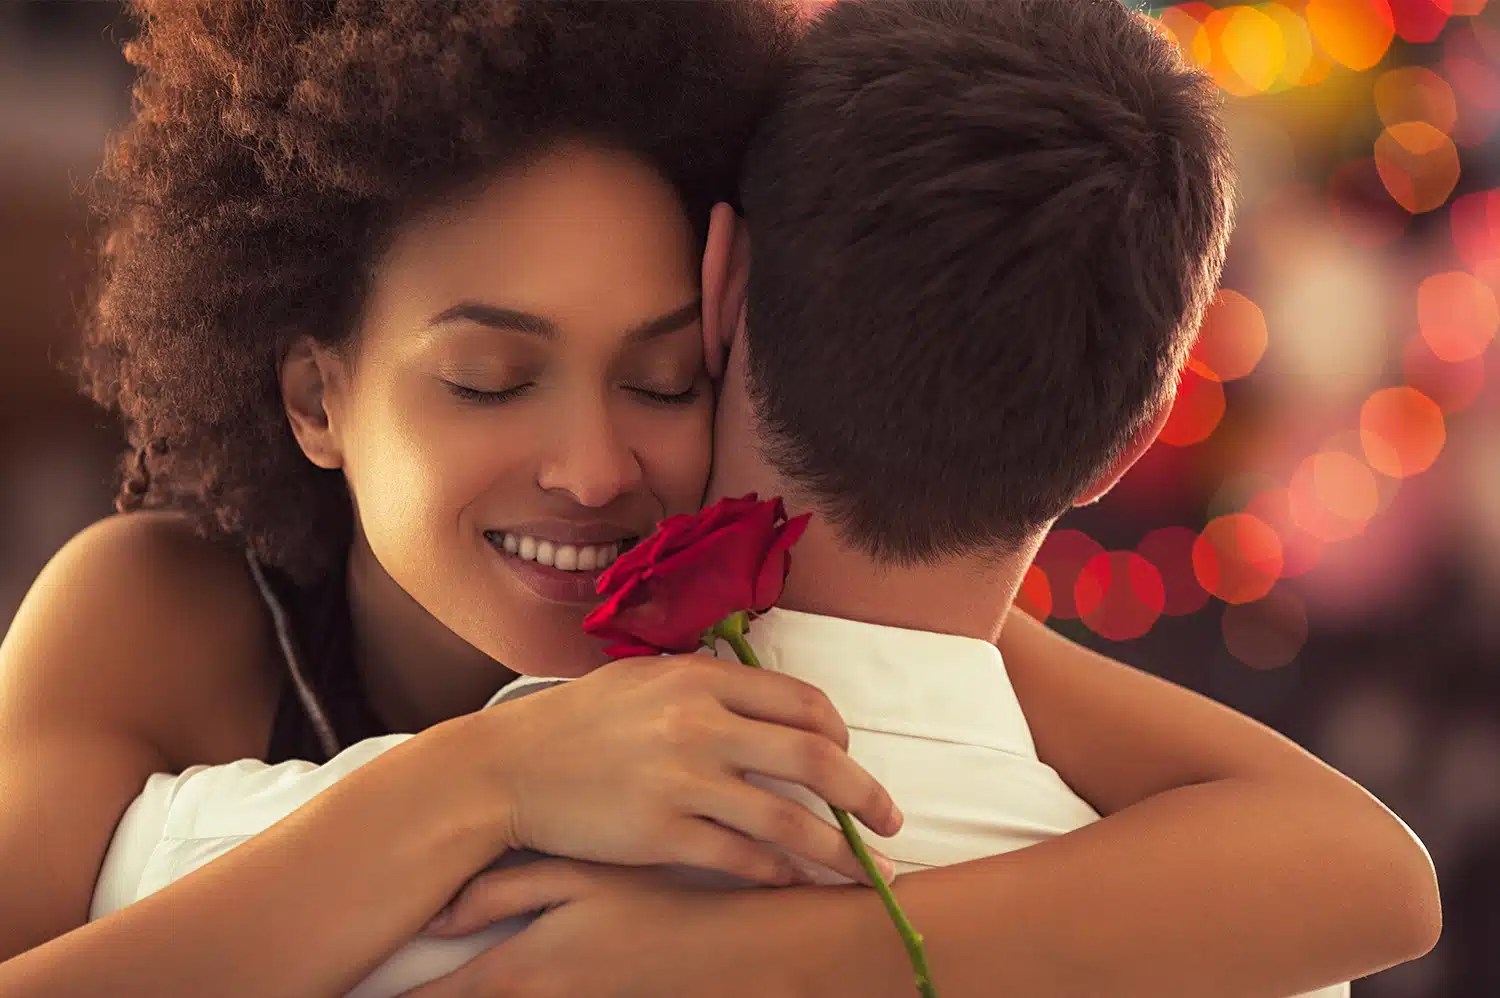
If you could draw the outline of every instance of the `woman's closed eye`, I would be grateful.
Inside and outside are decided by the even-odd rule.
[[[535,382],[528,382],[500,390],[481,389],[443,378],[441,383],[453,395],[466,402],[488,405],[498,405],[518,399],[535,386]],[[625,389],[640,398],[653,404],[672,406],[684,406],[694,404],[701,396],[701,386],[696,381],[684,390],[679,391],[663,390],[653,387],[626,385]]]

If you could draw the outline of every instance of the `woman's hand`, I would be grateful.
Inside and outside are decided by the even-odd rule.
[[[812,992],[804,983],[811,978],[794,961],[819,959],[828,950],[817,941],[826,937],[830,949],[846,934],[839,920],[849,908],[837,894],[862,888],[824,888],[780,890],[704,891],[687,888],[667,870],[616,867],[549,858],[532,864],[486,873],[475,879],[426,931],[444,937],[466,935],[502,918],[542,910],[539,918],[513,938],[502,942],[454,972],[406,994],[400,998],[536,998],[585,994],[598,998],[659,998],[670,995],[712,995],[716,998],[792,998]],[[899,957],[900,946],[892,932],[890,948]],[[878,917],[879,901],[866,892]]]
[[[506,811],[504,845],[581,859],[634,866],[678,863],[722,872],[765,884],[786,885],[801,880],[794,863],[774,846],[863,882],[866,878],[839,830],[797,803],[745,781],[749,773],[802,785],[830,804],[846,809],[878,835],[890,836],[900,829],[901,817],[885,790],[847,754],[848,730],[827,697],[811,685],[789,677],[697,655],[621,660],[581,678],[472,715],[473,729],[480,732],[490,773],[500,784]]]

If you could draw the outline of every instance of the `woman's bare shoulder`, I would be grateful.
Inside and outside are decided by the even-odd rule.
[[[71,723],[127,727],[176,766],[227,761],[262,753],[279,685],[269,621],[242,554],[196,536],[185,519],[170,513],[152,512],[111,516],[79,532],[54,556],[33,584],[0,648],[0,708]]]

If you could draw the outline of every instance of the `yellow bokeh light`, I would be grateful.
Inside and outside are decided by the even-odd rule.
[[[1340,64],[1358,71],[1368,70],[1380,62],[1394,39],[1394,22],[1387,0],[1308,0],[1305,15],[1313,36],[1323,51]]]
[[[1274,91],[1300,85],[1311,67],[1314,57],[1314,47],[1311,34],[1303,18],[1282,4],[1274,2],[1262,5],[1258,9],[1276,23],[1282,41],[1283,61],[1277,78],[1270,89]]]
[[[1286,64],[1286,51],[1278,21],[1260,10],[1244,6],[1225,9],[1228,16],[1218,37],[1219,46],[1229,67],[1255,92],[1265,92],[1276,82]]]
[[[1430,398],[1406,385],[1376,391],[1363,405],[1360,417],[1360,439],[1367,460],[1372,468],[1392,478],[1410,477],[1428,469],[1441,453],[1446,439],[1445,421],[1441,408]]]
[[[1393,200],[1414,215],[1441,208],[1457,185],[1460,174],[1459,156],[1453,141],[1441,131],[1425,121],[1408,121],[1386,127],[1375,142],[1375,161],[1380,178]]]
[[[1304,530],[1326,542],[1345,540],[1362,533],[1379,508],[1380,496],[1374,476],[1368,467],[1356,457],[1342,451],[1330,450],[1313,455],[1302,462],[1292,476],[1288,496],[1293,521]]]
[[[1437,74],[1423,67],[1411,66],[1389,70],[1380,76],[1374,86],[1374,97],[1377,110],[1383,124],[1389,126],[1414,121],[1426,122],[1445,134],[1451,134],[1458,117],[1457,102],[1451,86]]]
[[[1422,336],[1435,356],[1444,361],[1455,363],[1476,358],[1485,351],[1500,329],[1500,306],[1493,291],[1476,277],[1466,272],[1456,271],[1432,275],[1422,282],[1418,290],[1418,320]]]

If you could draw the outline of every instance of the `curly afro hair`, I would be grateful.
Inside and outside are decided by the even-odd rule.
[[[355,330],[372,261],[402,217],[564,135],[583,135],[642,155],[676,186],[692,218],[704,221],[714,200],[733,200],[741,158],[798,29],[797,0],[738,0],[708,3],[499,0],[136,0],[141,30],[125,54],[140,69],[133,121],[108,151],[95,198],[105,223],[98,299],[86,323],[82,367],[85,393],[121,415],[129,441],[117,509],[168,508],[188,513],[204,536],[238,543],[301,583],[324,577],[346,554],[353,527],[353,509],[341,474],[318,469],[304,458],[291,433],[280,399],[278,364],[299,336],[337,345]]]

